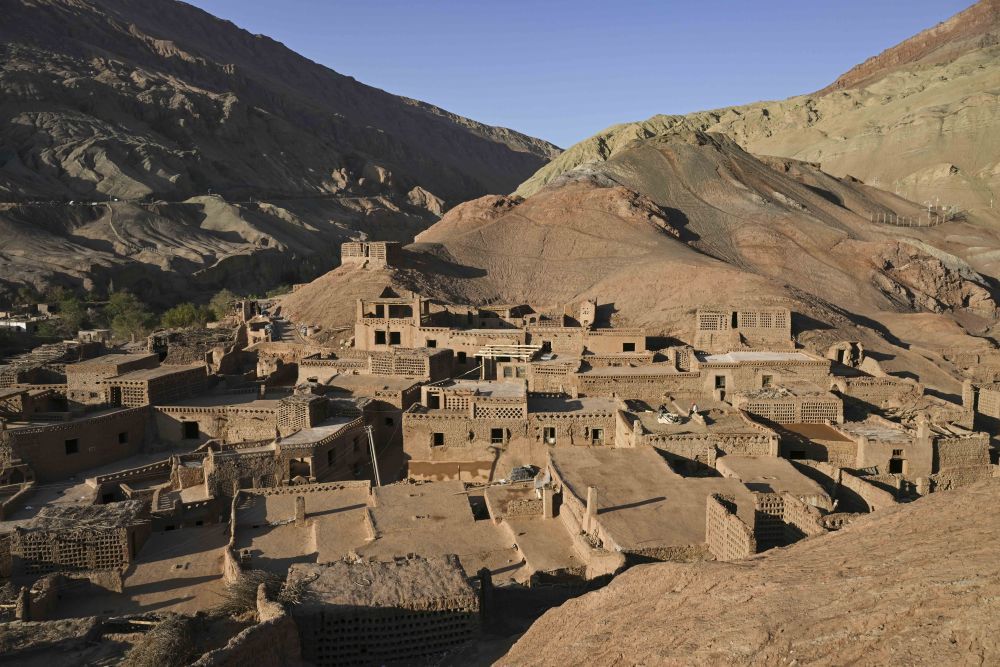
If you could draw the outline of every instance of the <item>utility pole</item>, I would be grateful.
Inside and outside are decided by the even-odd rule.
[[[373,435],[373,426],[368,425],[364,427],[367,433],[370,447],[370,451],[376,486],[381,486],[375,446]]]

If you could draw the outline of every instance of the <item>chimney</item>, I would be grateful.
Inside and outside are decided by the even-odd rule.
[[[589,532],[593,531],[596,523],[598,495],[597,487],[588,486],[587,493],[586,521],[585,532]]]
[[[306,511],[305,513],[305,496],[296,496],[295,501],[295,525],[302,528],[305,524]]]

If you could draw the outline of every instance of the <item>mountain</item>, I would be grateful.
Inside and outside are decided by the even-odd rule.
[[[333,265],[328,251],[343,239],[361,234],[406,240],[435,220],[449,205],[485,194],[508,192],[560,151],[555,146],[507,129],[487,126],[418,101],[391,95],[301,57],[270,38],[251,34],[185,3],[165,0],[0,0],[0,200],[0,234],[4,239],[0,280],[36,283],[62,281],[100,289],[110,283],[154,291],[241,281],[295,280]]]
[[[903,227],[876,222],[881,219],[920,218],[921,206],[853,179],[833,177],[809,162],[752,156],[725,135],[679,129],[625,145],[606,161],[584,165],[555,178],[530,197],[488,196],[454,207],[409,246],[397,266],[382,270],[342,266],[285,298],[285,310],[296,320],[338,330],[351,322],[354,298],[375,295],[386,283],[458,303],[524,303],[561,313],[564,304],[591,297],[607,305],[613,322],[646,327],[650,335],[689,339],[694,309],[707,306],[785,306],[798,314],[793,323],[800,342],[822,353],[834,340],[862,340],[868,349],[884,354],[886,368],[916,372],[922,380],[952,393],[958,386],[941,371],[941,358],[913,345],[920,333],[950,331],[957,345],[989,347],[982,335],[991,331],[998,311],[993,278],[977,271],[961,253],[991,268],[994,256],[970,249],[1000,247],[999,230],[958,219],[929,227]]]
[[[615,578],[606,588],[566,602],[538,619],[497,665],[638,664],[652,665],[891,664],[995,664],[1000,658],[1000,556],[994,546],[1000,535],[1000,513],[981,510],[1000,502],[1000,480],[994,479],[958,491],[936,494],[861,518],[843,529],[739,562],[682,564],[670,563],[638,566]]]
[[[851,69],[821,91],[780,101],[764,102],[678,116],[657,115],[645,121],[617,125],[573,146],[517,188],[517,195],[529,196],[557,176],[583,164],[606,160],[638,138],[647,138],[679,128],[725,133],[753,154],[782,156],[821,164],[824,171],[840,177],[850,175],[916,202],[956,206],[995,216],[1000,208],[989,209],[1000,183],[1000,0],[982,0],[945,22],[919,34]]]

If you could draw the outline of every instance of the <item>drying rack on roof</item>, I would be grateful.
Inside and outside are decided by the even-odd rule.
[[[486,345],[473,356],[485,359],[494,359],[502,358],[515,359],[523,361],[530,360],[536,353],[543,348],[539,345],[503,344]]]

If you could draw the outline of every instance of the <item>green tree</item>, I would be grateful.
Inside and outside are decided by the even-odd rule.
[[[197,306],[191,303],[181,303],[167,310],[162,316],[160,322],[161,326],[165,328],[180,328],[196,326],[202,326],[212,318],[212,312],[208,307],[202,306]]]
[[[230,315],[232,311],[232,303],[238,300],[239,296],[227,289],[223,289],[212,297],[208,305],[209,308],[217,320],[221,320]]]
[[[72,293],[67,293],[57,301],[59,318],[66,331],[74,335],[87,323],[88,312],[85,305],[78,296]]]
[[[154,318],[143,303],[134,295],[126,291],[119,291],[111,295],[105,308],[105,315],[110,324],[112,330],[116,336],[133,340],[147,332]]]

